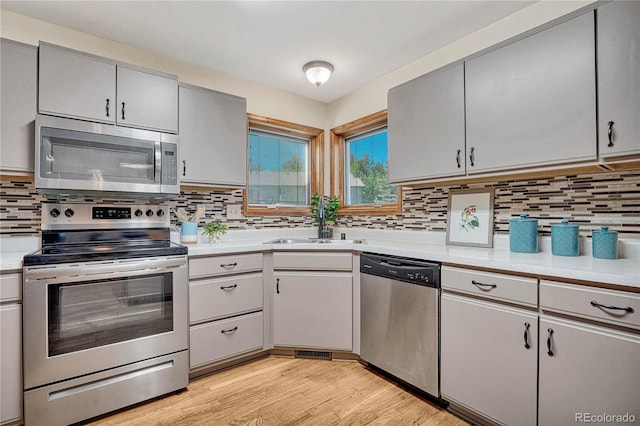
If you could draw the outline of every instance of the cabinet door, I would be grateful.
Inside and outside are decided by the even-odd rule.
[[[34,121],[36,112],[37,62],[37,47],[30,46],[2,39],[0,51],[0,76],[1,80],[0,89],[1,114],[0,139],[0,149],[2,153],[0,165],[0,170],[7,171],[15,171],[32,172],[34,167],[34,144],[35,132]]]
[[[444,399],[461,404],[503,424],[516,425],[536,425],[537,357],[537,315],[527,311],[443,293],[441,300],[441,392]],[[525,347],[525,336],[529,347]]]
[[[634,1],[609,2],[597,9],[598,32],[597,37],[598,67],[599,125],[599,151],[601,157],[635,154],[640,153],[640,59],[640,2]],[[609,139],[609,122],[611,122],[611,143]]]
[[[274,276],[273,323],[273,338],[275,346],[352,350],[352,273],[332,273],[302,272],[298,273],[276,272]]]
[[[124,67],[118,65],[117,72],[117,102],[116,121],[119,126],[135,127],[172,133],[178,133],[178,89],[177,80]]]
[[[484,171],[569,162],[596,158],[596,129],[594,16],[591,12],[540,32],[467,62],[465,68],[467,135],[467,171],[471,173]]]
[[[579,423],[620,424],[626,421],[613,419],[601,421],[589,420],[584,416],[598,415],[623,416],[640,418],[640,336],[636,335],[541,315],[540,322],[539,421],[539,425],[559,425]],[[549,345],[553,356],[548,355]]]
[[[454,67],[436,71],[389,90],[388,99],[389,165],[389,176],[392,183],[404,182],[432,177],[465,175],[465,133],[464,110],[464,65],[460,64]]]
[[[44,44],[41,44],[39,50],[39,113],[57,115],[106,123],[115,123],[116,105],[116,65],[101,58],[66,49]]]
[[[22,355],[21,351],[22,345],[22,314],[21,305],[18,304],[0,305],[0,375],[2,379],[0,382],[0,421],[2,424],[22,418],[22,397],[23,393],[22,378]]]
[[[242,187],[246,185],[247,155],[247,130],[246,99],[191,86],[181,85],[179,89],[179,117],[180,151],[182,162],[181,182],[216,184],[228,186]]]

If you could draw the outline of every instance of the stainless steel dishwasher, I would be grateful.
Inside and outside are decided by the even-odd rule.
[[[361,358],[369,364],[400,379],[405,382],[437,398],[440,398],[439,377],[439,347],[440,263],[368,253],[363,253],[360,258],[361,286]]]

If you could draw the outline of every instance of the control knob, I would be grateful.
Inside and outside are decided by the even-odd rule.
[[[141,209],[137,209],[134,214],[135,214],[136,217],[139,217],[143,215],[143,213]]]
[[[146,212],[146,216],[150,217],[153,216],[154,213],[153,210],[149,209]]]
[[[71,218],[73,216],[75,212],[71,208],[67,208],[64,213],[66,217]]]
[[[54,208],[50,211],[49,215],[55,218],[59,216],[60,214],[60,210],[56,209],[58,208]]]
[[[160,209],[159,209],[156,214],[159,217],[163,217],[165,214],[164,210]]]

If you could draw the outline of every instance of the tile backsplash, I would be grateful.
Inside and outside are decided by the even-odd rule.
[[[621,238],[640,238],[640,170],[567,175],[540,179],[501,179],[489,182],[427,187],[419,189],[403,189],[403,215],[383,216],[340,216],[338,226],[387,229],[446,231],[448,191],[494,187],[494,233],[508,234],[509,219],[524,213],[539,220],[540,235],[550,235],[550,225],[566,218],[579,225],[582,236],[590,236],[592,230],[604,225],[619,232]],[[298,217],[271,217],[243,216],[239,219],[227,219],[226,207],[232,204],[243,205],[243,190],[210,190],[205,188],[184,190],[172,200],[167,202],[171,207],[183,207],[189,211],[194,211],[197,204],[204,204],[206,208],[205,220],[219,220],[227,223],[230,229],[261,229],[274,227],[310,227],[314,225],[310,216]],[[0,176],[0,236],[38,236],[40,229],[40,202],[56,200],[39,194],[35,190],[32,178]],[[59,201],[83,201],[113,203],[145,203],[145,200],[96,198],[66,198]],[[177,219],[172,214],[172,227],[177,225]]]

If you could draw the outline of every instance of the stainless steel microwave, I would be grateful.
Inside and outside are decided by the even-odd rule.
[[[170,196],[179,193],[178,156],[178,136],[163,133],[42,115],[36,115],[35,184],[37,192],[59,195],[92,192],[116,194],[146,195],[154,197]]]

